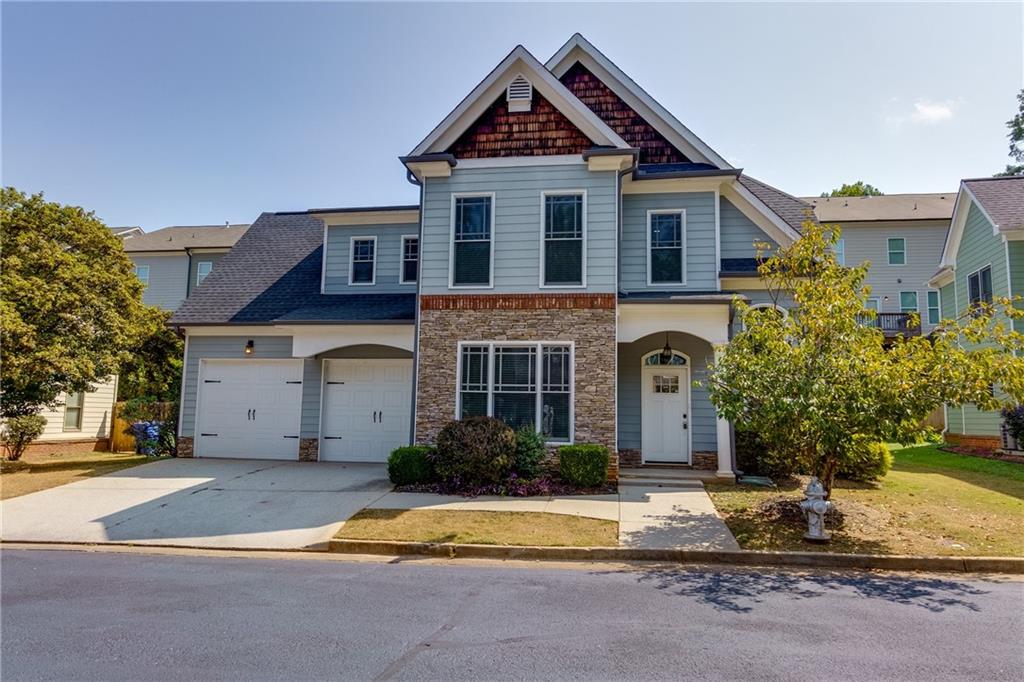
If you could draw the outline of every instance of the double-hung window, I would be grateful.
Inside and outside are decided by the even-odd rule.
[[[906,314],[919,312],[918,303],[918,295],[916,291],[902,291],[900,294],[900,312]]]
[[[515,429],[527,427],[537,430],[550,442],[569,442],[572,429],[572,347],[568,344],[552,343],[504,344],[476,343],[460,345],[459,407],[457,415],[461,418],[476,416],[493,416]]]
[[[77,431],[82,429],[82,417],[84,401],[84,394],[80,392],[67,393],[65,399],[65,405],[63,431]]]
[[[845,266],[845,240],[841,238],[836,241],[833,247],[833,251],[836,263],[842,266]]]
[[[419,247],[418,236],[402,236],[402,253],[401,276],[400,283],[404,284],[417,282],[418,273]]]
[[[648,211],[648,284],[653,285],[684,284],[685,280],[685,210],[659,210],[657,211]]]
[[[373,285],[375,281],[376,237],[353,237],[351,240],[349,285]]]
[[[993,300],[992,271],[990,266],[987,266],[967,276],[969,300],[971,308],[975,309],[984,304],[991,304]]]
[[[136,265],[134,268],[134,273],[141,282],[143,283],[144,287],[148,287],[150,274],[150,265]]]
[[[202,285],[202,283],[212,270],[213,264],[211,261],[199,261],[197,264],[197,273],[196,286]]]
[[[453,195],[453,231],[451,287],[491,287],[493,224],[493,195],[475,195],[465,196]]]
[[[543,197],[544,225],[543,244],[543,286],[582,286],[584,282],[584,268],[585,195],[581,193],[550,194],[544,192]]]
[[[906,265],[906,240],[903,238],[888,238],[887,243],[888,265]]]
[[[931,325],[938,325],[941,319],[940,298],[940,292],[936,290],[929,290],[927,293],[927,322]]]

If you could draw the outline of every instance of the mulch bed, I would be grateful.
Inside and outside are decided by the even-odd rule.
[[[428,493],[446,495],[457,495],[465,497],[492,496],[515,497],[537,497],[617,494],[617,486],[609,484],[592,488],[579,488],[554,478],[541,477],[536,479],[515,479],[504,483],[488,486],[455,489],[442,483],[414,484],[394,487],[396,492]]]
[[[1014,454],[980,447],[947,445],[939,448],[940,450],[957,454],[1015,463],[1024,464],[1024,455]]]

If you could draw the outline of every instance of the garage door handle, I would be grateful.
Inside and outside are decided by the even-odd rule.
[[[373,420],[375,424],[377,421],[377,412],[376,410],[373,414]]]
[[[383,417],[383,411],[380,411],[378,421],[378,423],[382,423]]]

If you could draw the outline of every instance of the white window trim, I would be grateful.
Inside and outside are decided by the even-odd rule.
[[[839,265],[845,267],[845,238],[839,238],[833,246],[833,255],[836,256],[836,259]],[[837,249],[835,248],[841,244],[841,248]],[[839,257],[841,253],[841,258]]]
[[[135,276],[148,288],[149,284],[150,272],[150,265],[134,265],[133,268]],[[145,278],[140,276],[140,270],[145,269]]]
[[[536,431],[541,432],[540,424],[543,396],[543,379],[541,366],[543,345],[568,346],[570,355],[569,430],[569,440],[546,441],[547,445],[553,446],[570,445],[575,444],[575,342],[551,340],[535,341],[508,341],[459,341],[457,345],[454,419],[459,421],[462,410],[461,401],[462,358],[464,346],[484,346],[488,348],[487,415],[492,417],[494,409],[494,349],[499,346],[534,347],[537,353],[536,418]]]
[[[205,278],[207,276],[212,272],[213,265],[213,261],[208,261],[205,260],[201,261],[197,261],[196,270],[196,281],[195,286],[199,286]],[[204,276],[201,271],[204,264],[210,266]]]
[[[587,189],[568,189],[566,190],[542,190],[540,196],[540,250],[539,289],[585,289],[587,285],[587,218],[588,204]],[[546,197],[551,196],[568,196],[577,195],[582,197],[582,226],[581,253],[581,284],[545,284],[546,230]]]
[[[936,325],[940,323],[942,319],[942,299],[941,290],[931,288],[926,291],[925,312],[926,323],[930,325]],[[932,308],[929,301],[929,295],[934,292],[937,304],[935,308],[938,312],[937,318],[935,322],[931,322],[930,312]]]
[[[970,284],[970,278],[975,275],[979,275],[979,289],[980,287],[980,273],[986,269],[992,270],[992,263],[990,262],[967,274],[965,279],[965,283],[969,307],[974,303],[971,299]],[[995,300],[995,290],[994,273],[990,275],[993,300]]]
[[[405,280],[405,245],[408,240],[415,240],[419,241],[419,236],[415,234],[403,234],[400,239],[399,270],[399,284],[406,285],[413,285],[417,284],[420,272],[421,252],[419,242],[417,246],[417,280]]]
[[[373,235],[368,235],[364,236],[354,236],[350,237],[350,243],[348,267],[348,286],[371,286],[375,285],[377,272],[377,259],[378,255],[377,240],[377,236]],[[370,282],[354,282],[354,245],[356,241],[373,241],[373,247],[372,276]]]
[[[85,398],[86,393],[83,391],[81,392],[70,392],[65,394],[64,411],[62,417],[62,431],[66,433],[71,432],[81,432],[83,429],[84,418]],[[81,393],[81,400],[79,406],[70,408],[78,410],[77,422],[75,426],[70,427],[66,425],[68,407],[67,402],[67,398],[76,393]]]
[[[893,267],[901,267],[906,266],[909,262],[909,257],[907,239],[901,236],[886,236],[886,242],[887,264]],[[889,239],[900,239],[903,243],[903,258],[904,262],[901,264],[896,264],[891,262],[891,251],[889,247]]]
[[[915,306],[914,310],[910,312],[916,312],[919,316],[921,312],[919,291],[913,290],[901,290],[898,294],[899,298],[898,303],[900,313],[907,314],[909,311],[904,310],[903,301],[903,294],[914,294],[915,298]]]
[[[687,282],[687,217],[685,208],[672,208],[668,209],[648,209],[646,213],[646,278],[648,287],[675,287],[686,286]],[[652,216],[661,214],[681,214],[681,282],[652,283],[651,254],[651,224]]]
[[[789,311],[785,308],[774,303],[769,302],[763,303],[754,304],[749,306],[749,310],[760,309],[769,309],[773,308],[781,313],[783,319],[787,319]],[[746,326],[741,319],[741,329],[746,330]],[[689,362],[689,357],[681,353],[680,354],[686,357]]]
[[[875,296],[871,296],[866,299],[866,307],[870,307],[871,302],[875,303],[873,310],[877,313],[882,313],[882,301],[880,297]]]
[[[495,230],[496,204],[496,192],[459,192],[451,194],[450,207],[449,261],[448,289],[494,289],[495,246],[496,236]],[[456,202],[458,198],[489,197],[491,201],[490,222],[490,237],[489,282],[485,285],[476,284],[468,285],[454,285],[454,276],[455,232],[456,208]]]

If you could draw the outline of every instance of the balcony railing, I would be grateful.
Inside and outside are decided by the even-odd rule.
[[[907,313],[889,313],[881,312],[876,314],[875,320],[865,320],[865,322],[881,329],[885,336],[904,336],[919,335],[921,332],[920,321],[912,321],[912,316]]]

